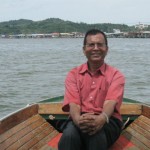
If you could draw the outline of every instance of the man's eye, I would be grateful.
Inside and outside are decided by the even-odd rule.
[[[91,47],[94,47],[95,45],[96,44],[92,43],[88,45]]]

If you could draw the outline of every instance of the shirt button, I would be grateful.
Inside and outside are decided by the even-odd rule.
[[[94,84],[95,84],[94,80],[93,83]]]

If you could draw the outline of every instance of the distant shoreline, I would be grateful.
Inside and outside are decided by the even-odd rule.
[[[17,39],[32,38],[84,38],[85,34],[86,33],[77,32],[65,33],[53,32],[55,33],[45,34],[22,34],[6,35],[1,35],[0,39],[1,38],[7,38],[11,39],[13,38]],[[106,33],[105,33],[108,38],[150,38],[150,31],[146,31],[132,32],[122,32],[118,31],[120,32]]]

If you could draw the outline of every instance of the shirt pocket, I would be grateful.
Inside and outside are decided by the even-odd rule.
[[[100,84],[98,89],[96,98],[95,103],[95,107],[100,108],[98,107],[103,108],[103,104],[105,100],[109,86],[109,84],[104,78],[101,82],[101,84]]]

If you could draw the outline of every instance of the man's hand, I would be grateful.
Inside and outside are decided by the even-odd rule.
[[[81,130],[83,133],[89,133],[87,134],[92,135],[99,131],[103,126],[105,124],[106,120],[104,116],[103,115],[99,115],[98,113],[98,115],[93,113],[86,113],[82,115],[79,117],[78,124],[78,126]]]
[[[78,128],[80,128],[80,130],[84,133],[89,133],[87,134],[92,135],[99,131],[103,126],[104,125],[106,121],[106,117],[102,114],[95,114],[94,112],[82,114],[81,116],[81,113],[80,106],[74,103],[70,103],[70,114],[72,118],[73,121]]]

